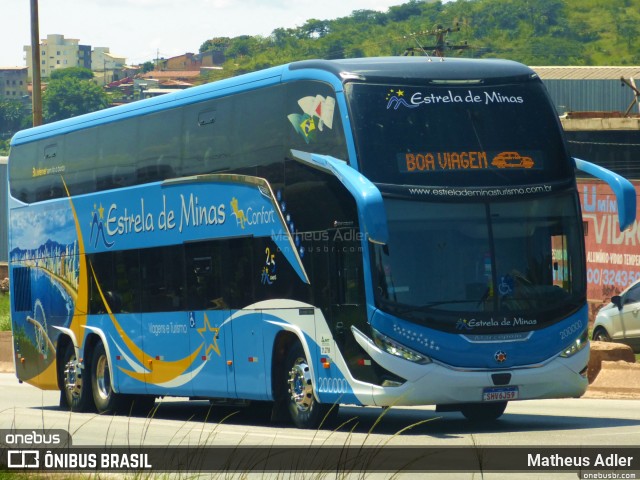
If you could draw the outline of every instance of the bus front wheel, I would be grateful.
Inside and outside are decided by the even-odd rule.
[[[313,383],[309,363],[302,346],[298,340],[290,347],[285,364],[287,368],[286,374],[287,384],[287,405],[290,416],[294,424],[299,428],[313,429],[318,427],[325,419],[330,412],[337,412],[338,405],[333,406],[319,403],[315,397]]]
[[[460,407],[461,413],[470,421],[478,423],[482,423],[491,422],[498,419],[504,412],[508,402],[497,402],[493,403],[480,403],[466,404]]]

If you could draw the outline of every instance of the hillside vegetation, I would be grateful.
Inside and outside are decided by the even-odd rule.
[[[640,51],[635,44],[640,28],[640,0],[493,0],[459,0],[446,3],[429,0],[412,0],[407,3],[392,7],[385,13],[369,10],[356,10],[349,16],[331,20],[309,19],[302,26],[290,29],[278,28],[269,36],[212,37],[201,44],[200,51],[216,50],[225,54],[226,61],[223,70],[215,73],[209,80],[308,58],[330,59],[367,56],[401,55],[411,47],[417,55],[421,49],[432,54],[436,38],[432,33],[439,25],[454,30],[444,38],[452,46],[468,45],[463,49],[446,51],[446,56],[485,57],[507,58],[532,65],[628,65],[640,63]]]

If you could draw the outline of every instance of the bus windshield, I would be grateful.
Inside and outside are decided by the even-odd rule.
[[[377,306],[405,319],[422,321],[436,328],[464,330],[479,327],[490,327],[494,330],[504,327],[511,331],[520,326],[529,330],[544,325],[545,319],[560,318],[576,309],[586,301],[579,219],[575,194],[564,193],[541,198],[507,202],[459,203],[436,203],[394,199],[385,199],[389,228],[390,241],[386,246],[372,245]]]
[[[570,178],[573,174],[573,167],[567,159],[556,114],[550,106],[541,82],[532,80],[519,83],[494,85],[429,85],[425,86],[365,84],[347,84],[346,90],[361,171],[373,182],[399,185],[460,186],[532,184]]]

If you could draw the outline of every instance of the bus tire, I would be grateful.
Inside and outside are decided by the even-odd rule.
[[[461,407],[461,413],[470,421],[476,423],[489,423],[498,419],[504,412],[508,402],[496,402],[494,403],[478,403],[466,404]]]
[[[77,362],[75,350],[73,343],[68,342],[60,364],[60,377],[62,380],[62,389],[61,394],[64,398],[64,402],[66,406],[70,411],[81,412],[88,411],[91,407],[91,387],[90,372],[86,364],[84,368],[80,368]]]
[[[337,414],[338,405],[330,405],[319,403],[315,397],[313,381],[311,377],[311,371],[301,343],[297,340],[291,345],[287,355],[285,365],[287,369],[285,373],[287,398],[287,409],[292,420],[296,427],[306,429],[314,429],[327,421],[329,415],[333,416]]]
[[[109,360],[102,342],[98,342],[93,350],[91,365],[91,380],[93,397],[94,403],[99,413],[116,413],[123,408],[122,396],[113,391],[109,366]]]

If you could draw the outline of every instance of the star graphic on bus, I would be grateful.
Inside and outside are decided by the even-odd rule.
[[[205,334],[209,334],[213,333],[213,337],[212,340],[207,347],[205,354],[208,358],[211,350],[214,350],[219,357],[221,355],[218,343],[219,332],[219,328],[211,326],[210,322],[206,313],[204,315],[204,324],[202,328],[198,328],[197,330],[200,335],[203,339],[206,344],[207,340]]]
[[[397,89],[389,89],[385,98],[387,102],[387,110],[391,109],[396,110],[401,106],[408,108],[416,108],[419,106],[412,104],[408,103],[405,99],[405,91],[401,89]]]
[[[468,320],[464,318],[460,318],[456,323],[456,329],[459,330],[471,330],[472,328],[469,324]]]
[[[91,215],[92,215],[90,235],[90,241],[94,241],[94,247],[97,246],[99,241],[102,241],[102,243],[105,247],[109,248],[113,246],[115,242],[107,240],[107,237],[105,233],[105,228],[103,223],[105,210],[101,202],[99,207],[95,204],[93,205],[94,209]]]

